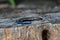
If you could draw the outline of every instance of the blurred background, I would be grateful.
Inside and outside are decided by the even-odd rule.
[[[44,1],[50,1],[54,3],[55,2],[58,6],[60,4],[60,0],[0,0],[0,9],[3,5],[3,7],[7,7],[8,6],[13,7],[14,5],[14,7],[22,3],[31,2],[35,2],[39,1],[37,2]]]

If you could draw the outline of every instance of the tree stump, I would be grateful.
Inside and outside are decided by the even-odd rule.
[[[25,26],[12,28],[7,28],[3,29],[4,31],[4,35],[2,35],[6,37],[3,37],[3,40],[60,40],[60,24],[41,24],[39,25],[35,25]]]

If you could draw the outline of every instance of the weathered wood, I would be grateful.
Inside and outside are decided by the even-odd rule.
[[[47,40],[60,40],[60,24],[51,24],[51,25],[50,24],[42,24],[42,25],[38,25],[38,26],[37,25],[31,25],[31,26],[15,27],[15,28],[6,28],[4,29],[4,35],[3,35],[4,37],[3,37],[3,40],[45,40],[43,39],[44,37],[43,36],[44,36],[43,34],[44,34],[44,32],[42,32],[44,30],[46,31],[47,30],[48,32],[45,35],[47,35],[45,38],[45,39],[47,38]],[[43,34],[42,33],[43,33]],[[43,35],[43,36],[42,36]],[[43,38],[42,38],[43,37]]]

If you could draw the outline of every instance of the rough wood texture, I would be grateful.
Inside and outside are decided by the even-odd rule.
[[[5,28],[4,31],[3,40],[56,40],[60,40],[60,24],[43,24],[41,25],[37,25],[25,26],[21,27],[9,28]],[[45,37],[45,39],[43,39],[44,37],[44,33],[43,31],[43,35],[42,37],[42,32],[43,30],[47,31],[46,30],[49,32],[46,32]],[[48,39],[46,39],[46,38],[47,38]]]

